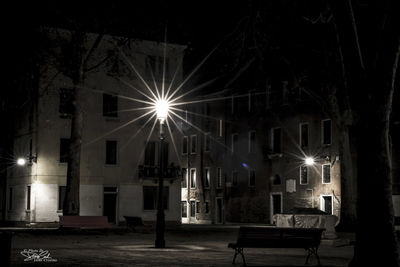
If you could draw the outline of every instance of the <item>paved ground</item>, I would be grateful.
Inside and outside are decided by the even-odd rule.
[[[76,231],[65,233],[55,230],[15,231],[13,236],[11,262],[12,266],[232,266],[233,249],[227,248],[227,244],[235,240],[237,233],[237,227],[204,228],[200,227],[186,227],[178,229],[170,229],[166,231],[165,239],[167,248],[163,249],[154,249],[154,243],[155,235],[153,231],[147,230],[134,233],[126,230],[112,230],[106,233],[98,231]],[[305,266],[306,252],[302,249],[246,249],[245,253],[248,266]],[[346,266],[352,257],[353,251],[353,246],[349,245],[338,247],[327,245],[321,245],[319,252],[322,266]],[[29,250],[36,250],[36,254],[48,255],[47,262],[24,261],[29,255],[33,255]],[[318,262],[312,257],[309,266],[315,266]],[[241,263],[240,257],[237,262],[238,267]],[[338,234],[343,238],[343,234]]]

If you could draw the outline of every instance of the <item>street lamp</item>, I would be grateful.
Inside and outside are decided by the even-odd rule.
[[[168,115],[169,105],[168,101],[165,99],[160,99],[156,101],[155,108],[156,114],[158,119],[160,123],[160,132],[159,137],[160,141],[159,158],[159,180],[157,208],[156,236],[155,245],[156,248],[165,248],[164,232],[165,228],[165,220],[163,200],[163,186],[164,164],[164,152],[163,154],[164,146],[164,139],[165,139],[163,127]]]
[[[307,157],[305,160],[305,164],[311,166],[309,165],[313,165],[315,162],[313,158],[311,157]]]
[[[17,158],[17,159],[16,163],[20,166],[24,166],[28,162],[29,165],[32,165],[32,162],[37,162],[37,157],[30,154],[29,155],[25,157],[21,157]]]

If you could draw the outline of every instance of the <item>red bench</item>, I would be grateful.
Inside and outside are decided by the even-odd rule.
[[[61,228],[111,228],[110,224],[108,222],[108,217],[106,216],[59,216],[60,218],[59,224]]]

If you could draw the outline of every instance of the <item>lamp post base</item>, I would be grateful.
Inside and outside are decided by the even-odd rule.
[[[165,248],[165,240],[156,240],[155,243],[155,248]]]

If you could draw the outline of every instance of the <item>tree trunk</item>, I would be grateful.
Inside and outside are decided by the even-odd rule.
[[[354,173],[353,164],[353,160],[351,151],[351,147],[349,137],[349,131],[348,126],[344,125],[339,129],[339,157],[340,161],[341,183],[341,201],[340,220],[339,224],[337,228],[338,231],[354,231],[356,226],[356,193],[356,178]]]
[[[357,219],[358,223],[356,233],[356,241],[354,251],[354,256],[349,266],[400,266],[394,224],[392,197],[392,179],[390,161],[390,154],[388,150],[388,128],[387,123],[368,117],[357,125],[357,154],[358,182]]]
[[[74,90],[72,102],[73,105],[71,123],[71,131],[69,148],[67,172],[67,182],[64,202],[63,205],[63,215],[79,215],[80,207],[80,199],[79,195],[80,187],[80,162],[83,126],[82,95],[83,94],[82,90],[85,77],[84,76],[84,70],[85,68],[83,60],[84,46],[85,33],[81,31],[72,32],[71,44],[73,47],[73,70],[71,70],[72,75],[71,76],[73,83]]]

